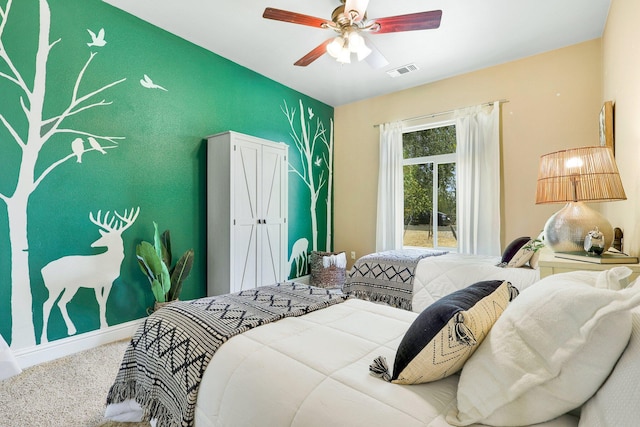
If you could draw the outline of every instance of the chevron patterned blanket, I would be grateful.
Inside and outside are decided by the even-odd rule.
[[[122,402],[132,398],[143,408],[145,420],[156,419],[158,427],[192,426],[198,390],[204,371],[215,352],[223,343],[232,337],[255,327],[287,317],[298,316],[344,301],[346,295],[333,293],[326,289],[288,282],[225,295],[204,298],[191,301],[177,301],[155,312],[144,321],[137,331],[126,349],[119,371],[107,397],[107,404]]]
[[[449,251],[414,249],[405,249],[379,252],[364,256],[357,260],[349,273],[343,288],[343,293],[363,299],[376,302],[383,302],[392,306],[412,311],[413,284],[416,268],[420,260],[427,257],[443,255]]]

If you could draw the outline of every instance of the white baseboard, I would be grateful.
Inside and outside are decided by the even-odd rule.
[[[306,276],[301,276],[296,278],[290,279],[288,280],[290,281],[305,284],[309,284],[310,279],[310,275],[304,275]]]
[[[116,341],[131,338],[135,332],[143,319],[138,319],[132,321],[85,333],[79,335],[61,339],[25,349],[11,350],[21,368],[25,369],[31,366],[50,361],[79,352]]]

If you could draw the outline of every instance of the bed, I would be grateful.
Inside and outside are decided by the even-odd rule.
[[[406,249],[398,251],[385,251],[366,255],[358,259],[350,271],[342,290],[346,293],[367,300],[386,303],[392,306],[418,312],[445,295],[481,280],[501,279],[510,281],[517,289],[523,290],[540,279],[539,270],[526,265],[518,268],[499,266],[504,261],[505,257],[460,254],[444,251],[425,249]]]
[[[219,347],[203,371],[189,421],[158,418],[158,426],[172,425],[219,426],[385,426],[389,425],[443,427],[454,425],[485,425],[468,419],[452,423],[461,404],[476,396],[492,396],[489,385],[500,381],[481,381],[483,364],[498,365],[497,372],[506,376],[511,372],[517,389],[530,388],[510,401],[518,408],[537,408],[532,419],[546,427],[579,426],[579,417],[553,405],[583,406],[583,425],[632,425],[639,415],[636,403],[640,397],[635,385],[640,379],[636,361],[640,337],[640,311],[629,312],[640,300],[637,288],[621,290],[602,289],[602,283],[617,282],[621,274],[585,272],[575,272],[548,277],[527,288],[508,305],[461,371],[436,381],[413,385],[401,385],[383,380],[370,373],[372,361],[381,356],[394,361],[394,356],[421,314],[363,300],[352,298],[295,316],[286,316],[236,334]],[[506,333],[527,324],[528,313],[556,309],[540,319],[532,315],[530,322],[553,321],[555,328],[536,323],[541,341],[540,358],[553,342],[562,351],[553,351],[544,365],[563,373],[550,376],[531,360],[531,375],[514,374],[503,354],[492,354],[492,350],[507,340]],[[123,395],[111,395],[105,416],[118,421],[139,421],[144,413],[140,405]],[[613,369],[619,357],[623,372]],[[156,313],[171,312],[172,304]],[[522,425],[497,423],[488,417],[492,425]],[[561,412],[549,414],[548,407]],[[550,418],[540,421],[538,413]],[[575,393],[579,394],[573,402],[570,397]],[[524,376],[530,384],[521,384]],[[530,395],[534,403],[525,400]]]

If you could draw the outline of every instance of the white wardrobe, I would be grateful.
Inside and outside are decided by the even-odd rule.
[[[287,161],[288,145],[229,131],[208,137],[207,153],[207,295],[218,295],[273,284],[287,279],[287,261],[288,165]]]

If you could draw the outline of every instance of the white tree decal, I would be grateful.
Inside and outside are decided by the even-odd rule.
[[[6,65],[9,71],[0,73],[0,77],[17,86],[23,94],[20,98],[20,106],[28,123],[26,134],[11,124],[0,111],[0,122],[7,130],[21,151],[20,169],[13,192],[6,194],[0,193],[0,198],[7,206],[11,252],[11,289],[12,331],[11,348],[29,347],[36,344],[32,308],[32,299],[29,266],[29,248],[27,232],[27,209],[30,196],[53,170],[62,164],[73,159],[80,163],[83,153],[94,151],[100,152],[117,147],[117,141],[124,137],[100,135],[79,129],[73,129],[62,127],[66,119],[93,108],[110,105],[111,101],[95,100],[100,93],[126,80],[125,78],[112,82],[92,91],[82,94],[80,88],[84,75],[97,53],[92,52],[76,78],[69,103],[63,111],[52,117],[43,117],[46,90],[47,62],[51,52],[60,39],[50,42],[50,10],[47,0],[39,0],[39,29],[33,76],[33,81],[27,81],[25,77],[31,75],[29,71],[18,70],[4,46],[3,35],[10,13],[13,0],[7,0],[5,6],[0,8],[0,58]],[[37,175],[35,168],[40,151],[53,136],[70,134],[69,153],[51,164]],[[104,46],[104,29],[96,40],[92,39],[89,45],[95,47]],[[87,148],[84,144],[85,137],[90,144]]]
[[[305,116],[303,102],[299,99],[299,130],[296,129],[296,109],[288,107],[286,100],[281,108],[287,119],[291,130],[290,134],[300,155],[301,165],[298,169],[289,162],[290,170],[299,176],[308,188],[310,193],[310,210],[312,233],[312,251],[318,251],[318,233],[317,206],[320,193],[323,187],[327,184],[327,222],[326,251],[330,251],[332,242],[331,229],[332,172],[333,162],[333,122],[330,118],[329,136],[323,122],[317,116],[315,122],[315,129],[312,130],[311,123],[315,116],[312,109],[308,108]],[[314,167],[322,167],[322,161],[326,164],[327,169],[322,168],[317,182],[313,172]],[[323,146],[321,157],[316,153],[316,147],[319,142]],[[314,159],[314,152],[317,157]]]

